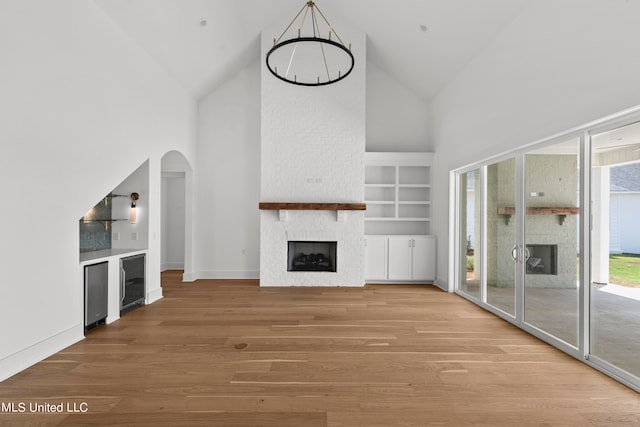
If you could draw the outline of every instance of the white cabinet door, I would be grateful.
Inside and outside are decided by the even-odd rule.
[[[389,236],[389,255],[388,278],[390,280],[412,280],[412,236]]]
[[[365,280],[387,280],[388,248],[388,236],[366,236],[365,259]]]
[[[417,236],[413,238],[413,248],[412,259],[413,275],[412,279],[414,280],[435,281],[436,261],[436,241],[434,236]]]

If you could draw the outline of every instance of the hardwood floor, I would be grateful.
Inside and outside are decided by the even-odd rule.
[[[90,331],[85,339],[0,384],[0,403],[26,404],[33,402],[88,410],[84,413],[0,413],[0,425],[121,426],[378,426],[605,426],[640,425],[640,395],[459,297],[429,286],[378,285],[355,288],[259,288],[256,280],[179,282],[180,274],[168,271],[162,275],[164,299],[131,312],[116,322]]]

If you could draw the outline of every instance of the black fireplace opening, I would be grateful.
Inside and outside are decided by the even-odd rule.
[[[318,272],[337,272],[336,256],[337,250],[337,242],[333,241],[288,241],[288,256],[287,271]]]
[[[557,275],[557,245],[549,244],[528,244],[527,247],[529,254],[526,264],[526,274]]]

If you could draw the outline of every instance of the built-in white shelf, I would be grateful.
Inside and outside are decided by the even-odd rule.
[[[367,206],[365,217],[365,234],[429,234],[429,223],[431,219],[431,170],[433,153],[426,153],[367,152],[365,156],[365,199]]]

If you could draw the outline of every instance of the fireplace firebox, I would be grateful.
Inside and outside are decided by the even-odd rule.
[[[336,254],[337,252],[337,242],[333,241],[288,241],[288,250],[287,271],[294,272],[337,272]]]
[[[526,263],[526,274],[557,275],[557,266],[558,262],[557,257],[557,245],[549,244],[528,244],[526,246],[529,253]]]

